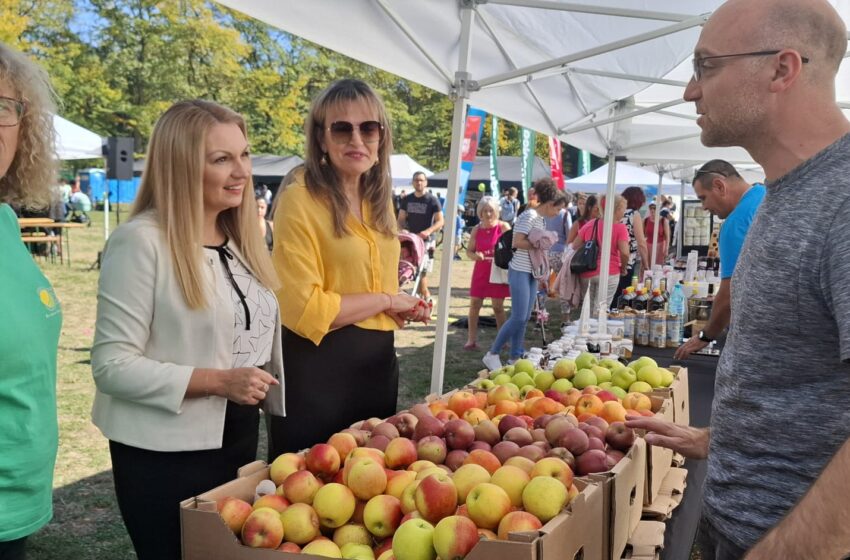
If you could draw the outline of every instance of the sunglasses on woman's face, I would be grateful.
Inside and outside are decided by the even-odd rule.
[[[359,136],[364,143],[374,143],[380,141],[384,127],[379,121],[366,121],[362,122],[357,125],[347,121],[334,121],[330,125],[324,129],[329,132],[331,140],[337,144],[347,144],[352,140],[355,128],[357,128]]]

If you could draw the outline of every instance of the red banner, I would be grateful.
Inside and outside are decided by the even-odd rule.
[[[565,187],[562,164],[562,154],[560,141],[554,137],[549,137],[550,161],[551,175],[554,182],[555,182],[559,189],[563,190]]]

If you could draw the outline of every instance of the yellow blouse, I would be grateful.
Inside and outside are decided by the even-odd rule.
[[[335,237],[331,212],[322,202],[313,198],[303,183],[303,175],[281,195],[274,218],[275,241],[272,258],[282,286],[277,294],[280,305],[281,322],[287,328],[318,345],[331,328],[331,324],[338,314],[342,295],[362,293],[397,293],[400,247],[397,237],[386,236],[350,215],[347,224],[352,233],[342,238]],[[397,329],[396,323],[383,312],[355,324],[361,328],[387,331]],[[361,211],[365,222],[370,222],[370,212],[364,203]]]

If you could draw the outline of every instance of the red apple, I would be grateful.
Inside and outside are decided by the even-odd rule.
[[[499,421],[498,428],[502,438],[510,429],[518,427],[526,428],[527,430],[527,425],[525,421],[514,415],[507,414]]]
[[[412,441],[405,437],[399,437],[390,441],[384,450],[385,456],[385,464],[389,469],[403,468],[407,467],[418,459],[418,454],[416,445]]]
[[[589,439],[585,432],[577,428],[572,428],[563,433],[557,443],[558,447],[564,447],[575,456],[577,456],[583,453],[588,449]]]
[[[387,420],[395,426],[398,432],[401,437],[412,438],[418,419],[417,417],[410,413],[405,412],[401,412]]]
[[[335,447],[325,443],[321,443],[313,446],[307,453],[305,457],[307,469],[315,475],[324,479],[330,479],[340,469],[341,459],[339,454]]]
[[[474,426],[475,439],[478,441],[484,442],[492,446],[499,442],[501,439],[501,434],[497,426],[492,421],[486,420]]]
[[[523,447],[518,451],[517,456],[525,457],[535,462],[539,460],[545,456],[546,452],[542,449],[534,445],[529,445],[524,447]]]
[[[596,437],[588,437],[588,450],[596,449],[601,450],[605,450],[605,443],[600,439]]]
[[[511,441],[515,443],[520,447],[522,447],[530,444],[534,441],[532,436],[528,429],[525,426],[521,427],[512,428],[503,434],[503,441]]]
[[[449,476],[444,474],[432,474],[421,480],[415,491],[414,497],[416,508],[425,520],[434,523],[455,513],[457,506],[457,491],[454,484]]]
[[[503,441],[498,443],[492,448],[492,452],[499,460],[503,464],[511,457],[515,456],[520,451],[520,446],[516,443],[512,441]]]
[[[469,454],[467,451],[458,449],[456,449],[449,452],[446,457],[444,465],[448,467],[453,471],[456,471],[459,467],[463,465],[466,458]]]
[[[605,437],[604,431],[598,427],[584,422],[580,422],[578,428],[586,433],[590,437],[595,437],[599,439],[604,441]]]
[[[555,457],[560,459],[570,466],[570,468],[575,472],[575,457],[570,451],[563,447],[555,447],[550,450],[547,454],[548,457]]]
[[[385,451],[390,441],[386,436],[382,435],[373,435],[368,441],[364,447],[370,448],[377,449],[381,451]]]
[[[613,422],[609,428],[606,435],[606,442],[613,448],[625,452],[632,446],[635,440],[635,433],[633,429],[628,427],[622,422]]]
[[[474,441],[467,450],[471,453],[472,451],[479,450],[490,451],[492,448],[490,444],[486,442],[482,441]]]
[[[379,435],[385,436],[389,440],[399,437],[400,434],[398,430],[392,423],[386,422],[382,422],[376,426],[372,431],[372,437]]]
[[[475,433],[474,429],[467,421],[458,419],[447,422],[444,427],[445,440],[449,449],[457,449],[466,450],[472,443],[475,439]]]
[[[430,436],[434,436],[441,437],[444,433],[444,425],[440,420],[433,416],[422,416],[417,424],[414,433],[414,440],[418,440]]]
[[[619,402],[619,398],[614,394],[606,390],[602,390],[596,393],[596,395],[599,398],[604,402],[611,401],[615,401]]]
[[[280,513],[273,509],[269,508],[259,508],[251,513],[245,521],[241,529],[242,541],[244,545],[254,548],[266,548],[275,549],[281,544],[284,534],[284,528],[280,517]]]
[[[583,476],[588,474],[608,471],[609,467],[608,457],[604,451],[596,449],[592,449],[578,456],[576,460],[577,473]]]
[[[575,418],[570,415],[564,416],[556,416],[546,425],[545,432],[547,441],[554,446],[566,431],[572,429],[576,426],[570,418]]]

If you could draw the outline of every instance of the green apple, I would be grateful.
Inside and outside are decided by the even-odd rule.
[[[399,560],[435,560],[437,555],[434,546],[434,526],[423,519],[414,518],[407,521],[401,525],[393,536],[392,547],[394,556]]]
[[[607,381],[599,383],[599,388],[603,390],[607,390],[610,392],[611,388],[614,387],[613,383],[610,381]]]
[[[517,387],[521,388],[527,385],[534,385],[534,381],[531,374],[524,371],[519,372],[514,374],[510,381],[515,384]]]
[[[496,386],[494,382],[489,379],[480,379],[474,384],[479,388],[486,390],[491,389]]]
[[[574,360],[563,358],[557,361],[554,366],[552,372],[556,379],[572,379],[577,370],[576,363]]]
[[[613,370],[623,366],[618,360],[611,358],[603,358],[599,363],[600,366],[604,367],[613,372]]]
[[[627,391],[622,388],[616,385],[607,390],[611,392],[621,400],[627,396]]]
[[[573,384],[576,388],[580,389],[584,389],[586,387],[597,384],[597,380],[596,375],[592,370],[588,369],[580,369],[576,374],[573,379]]]
[[[591,370],[596,374],[597,380],[598,382],[602,382],[611,381],[612,375],[610,371],[604,367],[600,366],[591,366]]]
[[[628,366],[635,370],[635,372],[639,372],[643,367],[650,366],[657,367],[655,360],[646,356],[644,356],[628,364]]]
[[[652,387],[647,382],[641,381],[636,381],[629,386],[628,392],[648,393],[652,391]]]
[[[515,365],[511,364],[509,365],[503,366],[504,372],[512,376],[516,373]]]
[[[624,368],[617,371],[612,374],[612,383],[616,386],[625,390],[629,388],[637,379],[636,373],[630,368]]]
[[[549,389],[552,385],[555,380],[555,377],[553,373],[548,371],[541,371],[534,379],[534,384],[539,390],[545,391]]]
[[[504,385],[511,382],[511,376],[505,373],[503,373],[498,375],[492,380],[495,385]]]
[[[524,400],[524,399],[528,398],[527,397],[528,392],[536,389],[535,385],[524,385],[520,390],[520,398]]]
[[[579,370],[584,369],[588,369],[594,365],[598,365],[598,360],[594,355],[587,352],[582,352],[575,360],[576,368]]]
[[[654,388],[661,386],[662,378],[662,373],[658,367],[644,366],[637,373],[637,377],[638,381],[644,381]]]
[[[355,543],[348,543],[341,547],[340,551],[343,559],[358,560],[374,560],[375,557],[372,548],[366,545]]]
[[[549,388],[550,390],[554,390],[560,393],[565,393],[574,387],[572,383],[569,379],[561,378],[563,379],[556,379]]]
[[[674,376],[673,372],[665,368],[659,368],[661,372],[662,376],[661,385],[663,387],[669,387],[674,380]]]
[[[527,359],[519,359],[513,364],[514,370],[514,374],[522,372],[526,373],[530,376],[532,376],[535,369],[533,362]]]

